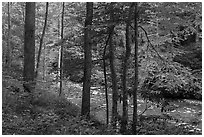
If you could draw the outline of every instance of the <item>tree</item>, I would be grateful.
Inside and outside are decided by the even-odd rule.
[[[90,93],[91,79],[92,61],[91,46],[92,48],[91,42],[92,44],[90,37],[91,39],[91,28],[93,16],[93,2],[87,2],[86,5],[86,17],[85,22],[84,39],[84,71],[83,84],[82,101],[81,115],[89,117],[90,113]]]
[[[10,42],[11,36],[11,28],[10,13],[10,2],[8,2],[8,12],[7,10],[8,18],[8,29],[7,44],[7,48],[6,61],[6,65],[9,69],[10,68],[11,62],[11,54],[12,50]]]
[[[126,35],[125,33],[126,39],[126,50],[123,62],[123,67],[122,82],[123,98],[122,97],[123,103],[123,112],[121,126],[121,132],[124,133],[125,133],[127,129],[128,117],[128,105],[127,98],[128,100],[127,84],[127,80],[126,76],[128,67],[128,61],[131,53],[130,38],[130,32],[129,28],[131,23],[131,17],[132,9],[134,5],[132,2],[129,8],[129,10],[128,17],[126,23]]]
[[[105,93],[106,98],[105,96],[106,100],[106,119],[107,117],[106,122],[108,126],[109,123],[109,108],[108,93],[108,88],[107,81],[107,77],[106,70],[107,72],[106,67],[106,60],[105,55],[106,57],[106,51],[108,43],[110,38],[110,33],[109,36],[106,42],[106,44],[104,48],[103,55],[103,64],[104,78]]]
[[[25,82],[29,82],[34,81],[35,75],[35,71],[34,73],[35,67],[35,2],[27,2],[26,5],[25,21],[25,25],[24,46],[24,67],[23,74],[24,80]],[[28,89],[29,91],[31,90],[29,89]]]
[[[24,20],[22,19],[22,15],[21,13],[23,12],[24,8],[23,9],[19,6],[21,6],[25,7],[23,2],[21,2],[23,3],[9,2],[9,16],[8,13],[8,2],[4,3],[2,3],[3,5],[2,12],[3,10],[2,19],[2,25],[4,26],[2,29],[2,46],[5,46],[1,49],[3,49],[3,62],[5,67],[8,67],[9,65],[6,63],[8,58],[7,59],[8,56],[6,55],[10,54],[9,57],[10,67],[13,70],[20,70],[22,73],[23,67],[23,51],[24,29]],[[10,31],[7,30],[9,30],[8,27],[10,27]],[[17,58],[17,62],[16,60]]]
[[[114,3],[111,3],[110,6],[110,19],[111,25],[109,27],[110,38],[109,43],[109,49],[110,59],[109,57],[110,65],[111,76],[112,84],[112,122],[111,120],[113,128],[116,128],[116,124],[118,116],[117,108],[118,94],[117,80],[116,77],[117,77],[115,67],[115,58],[114,54],[115,48],[113,42],[113,37],[115,25],[114,24],[114,12],[113,14],[114,8]]]
[[[36,71],[36,75],[35,73],[36,77],[37,78],[39,67],[40,62],[41,50],[42,52],[43,39],[45,34],[47,23],[48,9],[49,4],[50,3],[46,2],[46,9],[45,16],[44,25],[42,33],[40,40],[40,42],[38,54],[37,60]]]
[[[63,44],[61,45],[60,54],[60,91],[59,95],[61,95],[62,91],[62,87],[63,75]],[[65,4],[63,1],[62,10],[61,25],[61,39],[63,39],[64,25],[64,10]]]
[[[134,23],[135,29],[135,81],[134,85],[133,98],[133,119],[132,128],[132,132],[134,135],[137,134],[136,125],[137,127],[137,98],[138,82],[138,3],[135,3],[135,12],[134,10],[135,14],[134,12],[135,16],[134,19],[135,25]]]

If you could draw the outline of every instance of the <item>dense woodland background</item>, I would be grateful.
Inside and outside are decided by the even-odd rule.
[[[202,134],[202,3],[194,2],[170,3],[157,2],[153,3],[147,2],[130,3],[126,2],[90,2],[86,3],[80,2],[49,2],[44,3],[4,2],[2,6],[2,121],[2,134],[41,134],[45,135],[52,134],[62,135],[73,134],[135,134],[142,135],[146,134],[169,135],[174,134],[179,135]]]

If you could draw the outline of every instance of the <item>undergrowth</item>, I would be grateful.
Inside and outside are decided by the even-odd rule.
[[[70,102],[64,97],[59,97],[58,94],[52,93],[48,91],[40,89],[35,89],[33,94],[23,92],[22,90],[16,91],[12,88],[17,88],[21,89],[20,84],[13,83],[8,79],[4,79],[3,84],[2,97],[3,95],[2,124],[2,134],[7,135],[50,135],[57,134],[61,135],[72,134],[101,134],[101,130],[105,127],[94,119],[88,120],[79,116],[80,112],[80,108],[74,104]]]
[[[5,135],[113,135],[120,134],[118,130],[113,130],[110,126],[108,127],[104,125],[97,121],[97,119],[93,117],[89,120],[87,120],[79,115],[80,113],[80,107],[70,102],[63,96],[59,97],[59,95],[54,92],[50,92],[49,90],[44,90],[37,87],[33,93],[34,94],[27,93],[22,90],[21,82],[3,77],[2,98],[2,134]],[[194,134],[201,134],[198,132],[191,132],[185,127],[181,125],[176,127],[174,124],[167,124],[169,119],[158,117],[149,116],[147,117],[141,116],[138,125],[137,129],[139,135],[146,135],[151,134],[160,135],[165,134],[169,135]],[[129,122],[129,130],[126,134],[131,134],[131,122]]]

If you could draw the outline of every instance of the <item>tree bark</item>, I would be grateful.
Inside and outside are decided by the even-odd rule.
[[[111,121],[113,128],[116,128],[116,125],[118,117],[117,104],[118,99],[118,95],[117,78],[115,66],[115,59],[114,52],[115,48],[113,44],[113,40],[114,28],[116,26],[112,25],[114,24],[113,3],[111,3],[110,6],[110,17],[111,23],[109,31],[110,35],[109,45],[109,49],[110,59],[109,57],[110,65],[111,76],[112,84],[112,117]]]
[[[25,82],[34,81],[35,75],[34,68],[35,70],[35,2],[26,2],[25,24],[24,45],[24,69],[23,74],[24,80]]]
[[[131,19],[132,7],[134,6],[133,3],[132,3],[129,8],[128,18],[126,22],[126,51],[123,63],[123,70],[122,79],[123,99],[122,97],[123,103],[123,112],[121,126],[121,133],[126,133],[127,129],[128,117],[128,100],[127,102],[128,97],[127,86],[127,81],[126,77],[128,66],[128,61],[131,53],[130,38],[130,34],[129,27],[131,23]]]
[[[133,110],[133,119],[132,130],[132,134],[136,135],[137,133],[137,128],[136,130],[137,122],[137,99],[138,83],[138,3],[135,3],[135,16],[134,18],[135,22],[134,20],[135,24],[135,82],[134,84],[135,88],[134,86],[135,90],[133,92],[133,107],[134,105]]]
[[[10,2],[8,2],[8,8],[7,6],[8,10],[7,12],[8,18],[8,27],[7,31],[8,29],[7,43],[7,51],[6,54],[7,52],[6,57],[6,62],[5,62],[7,67],[10,68],[11,62],[11,48],[10,41],[11,33],[11,29],[10,14]]]
[[[25,26],[24,33],[25,31],[24,38],[24,66],[23,75],[24,81],[23,85],[24,89],[25,92],[29,92],[32,93],[34,88],[35,88],[35,81],[34,83],[35,77],[35,2],[26,2],[26,6],[25,11],[26,9],[25,18]]]
[[[88,119],[90,116],[90,95],[91,77],[92,64],[91,43],[91,28],[93,16],[93,2],[87,2],[86,5],[86,18],[85,22],[84,39],[84,53],[85,57],[84,62],[84,76],[82,98],[82,105],[81,114],[82,116],[86,116]]]
[[[61,57],[60,55],[60,88],[59,97],[61,95],[62,91],[62,86],[63,82],[62,84],[63,80],[63,44],[62,42],[60,53]],[[64,25],[64,11],[65,3],[64,1],[62,7],[62,11],[61,26],[61,39],[63,39]]]
[[[38,74],[39,69],[40,59],[42,49],[43,41],[46,29],[47,23],[48,9],[48,4],[50,3],[46,2],[46,9],[45,16],[44,25],[42,33],[40,40],[40,42],[38,54],[37,60],[36,71],[36,75],[35,73],[36,77],[35,75],[36,79]]]
[[[106,103],[106,119],[107,117],[106,121],[107,125],[109,124],[109,108],[108,93],[107,81],[106,68],[106,60],[105,55],[106,57],[106,51],[108,43],[110,39],[111,35],[110,34],[112,33],[110,33],[106,42],[106,44],[104,48],[103,57],[103,62],[104,76],[104,81],[105,79],[104,83],[105,85],[104,84],[105,88]]]
[[[116,127],[116,124],[118,115],[117,108],[118,94],[117,79],[115,67],[115,63],[114,48],[113,44],[112,40],[113,41],[111,37],[109,44],[110,61],[110,63],[111,76],[112,84],[112,126],[115,127]]]

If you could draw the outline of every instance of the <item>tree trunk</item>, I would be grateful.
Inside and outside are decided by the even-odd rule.
[[[105,89],[106,103],[106,119],[107,117],[106,121],[107,125],[109,124],[109,108],[108,93],[107,81],[106,68],[106,60],[105,55],[106,57],[106,51],[108,43],[110,38],[110,33],[106,42],[106,44],[104,48],[103,57],[103,62],[104,76],[104,81],[105,79],[104,83]]]
[[[62,84],[63,76],[63,44],[62,42],[60,53],[61,51],[60,56],[60,88],[59,97],[61,95],[62,91],[62,86],[63,82]],[[61,39],[63,39],[64,23],[63,25],[64,21],[64,10],[65,4],[63,1],[62,10],[61,27]]]
[[[35,75],[35,39],[35,2],[26,2],[26,8],[25,19],[25,23],[24,46],[24,68],[23,72],[24,84],[23,83],[24,91],[33,93],[32,92],[35,86],[35,81],[34,83]]]
[[[40,42],[38,54],[37,60],[36,71],[36,75],[35,73],[36,77],[35,75],[36,79],[38,74],[39,69],[40,59],[42,49],[43,41],[46,29],[47,23],[48,9],[48,4],[50,3],[46,2],[46,7],[45,20],[43,29],[41,39],[40,37]]]
[[[114,51],[115,49],[113,43],[113,42],[114,27],[116,26],[113,25],[114,21],[113,7],[113,3],[111,3],[110,6],[110,19],[112,24],[110,25],[110,29],[109,33],[111,33],[110,36],[109,45],[109,49],[110,59],[109,57],[110,65],[111,76],[112,84],[112,117],[111,121],[113,128],[116,128],[116,126],[118,115],[117,107],[118,95],[117,78],[115,66],[115,60]]]
[[[136,135],[137,133],[137,128],[136,130],[137,122],[137,98],[138,82],[138,13],[137,8],[138,10],[138,5],[139,4],[135,3],[135,18],[134,16],[135,22],[135,82],[134,84],[135,88],[134,86],[135,90],[133,92],[133,107],[134,105],[133,110],[133,119],[132,130],[132,134]]]
[[[115,127],[116,127],[116,124],[118,115],[117,108],[118,94],[117,79],[115,67],[115,61],[114,50],[114,46],[112,41],[113,41],[111,37],[109,44],[110,61],[110,63],[111,76],[112,82],[112,126]]]
[[[58,68],[57,72],[58,72],[57,79],[57,83],[60,87],[60,62],[61,58],[60,60],[61,54],[60,56],[61,52],[61,47],[59,47],[59,51],[58,54],[59,52],[58,57]],[[60,40],[60,20],[58,17],[58,26],[57,24],[58,30],[58,40]]]
[[[82,99],[82,104],[81,115],[86,116],[88,119],[90,116],[90,94],[91,78],[92,62],[91,45],[91,29],[93,14],[93,2],[87,2],[86,5],[86,18],[85,22],[84,39],[84,53],[85,57],[84,62],[84,75]]]
[[[128,66],[128,61],[131,53],[130,38],[130,34],[129,27],[131,23],[131,19],[132,7],[135,5],[132,3],[129,8],[129,12],[127,21],[126,22],[126,51],[123,63],[123,70],[122,79],[123,95],[123,112],[121,126],[121,133],[125,133],[127,129],[128,117],[128,103],[127,98],[128,100],[128,95],[126,83],[127,81],[126,77]]]
[[[44,50],[43,55],[43,81],[45,81],[46,74],[45,69],[45,64],[46,66],[45,60],[46,50],[46,46],[44,46],[44,48],[43,52]]]
[[[35,2],[26,2],[25,25],[24,46],[24,69],[23,74],[24,80],[25,82],[34,81],[34,77],[35,75],[34,71],[35,67]]]
[[[8,2],[8,8],[7,6],[8,10],[7,12],[8,16],[8,29],[7,44],[6,61],[5,62],[7,67],[10,68],[11,62],[11,51],[12,49],[10,44],[11,30],[10,14],[10,2]]]

